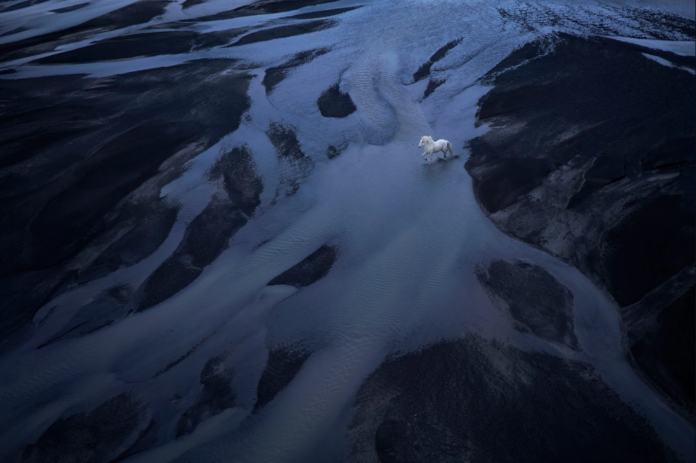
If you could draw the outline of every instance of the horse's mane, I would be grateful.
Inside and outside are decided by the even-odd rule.
[[[434,141],[432,137],[430,136],[424,136],[421,138],[432,142]]]

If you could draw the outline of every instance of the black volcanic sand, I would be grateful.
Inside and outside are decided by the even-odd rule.
[[[427,98],[429,96],[440,86],[445,83],[446,80],[430,79],[426,88],[424,92],[423,99]]]
[[[357,9],[363,6],[355,6],[353,7],[349,7],[332,9],[299,14],[288,17],[287,19],[313,19],[334,16]]]
[[[0,81],[0,96],[5,103],[0,113],[0,142],[3,148],[0,158],[0,214],[14,219],[3,222],[0,228],[0,299],[1,351],[9,348],[21,338],[38,308],[60,291],[136,263],[156,250],[165,239],[176,218],[176,208],[159,197],[159,189],[180,174],[182,164],[214,144],[223,136],[235,130],[249,105],[246,93],[250,77],[240,72],[222,73],[235,65],[234,60],[202,60],[171,67],[102,78],[84,78],[80,76],[56,76],[43,78]],[[232,207],[240,199],[222,199],[214,205]]]
[[[270,351],[266,367],[263,372],[258,385],[257,392],[257,401],[254,408],[256,410],[261,408],[272,400],[282,390],[291,382],[310,356],[309,351],[286,348],[279,348]]]
[[[170,0],[141,0],[125,7],[73,27],[56,32],[42,35],[6,44],[0,45],[0,62],[22,58],[55,50],[58,46],[79,41],[94,34],[127,27],[133,25],[146,23],[154,18],[163,14]]]
[[[29,463],[52,462],[81,462],[112,461],[137,440],[147,428],[149,418],[147,411],[141,402],[132,396],[124,393],[110,399],[91,410],[77,413],[54,422],[43,434],[35,444],[26,447],[21,461]]]
[[[382,463],[451,462],[519,463],[524,462],[658,462],[677,461],[676,456],[663,445],[651,426],[606,385],[591,366],[544,354],[528,353],[471,335],[457,341],[444,342],[384,363],[364,383],[356,398],[350,433],[352,462],[373,461]]]
[[[293,196],[299,190],[301,181],[308,176],[313,168],[314,164],[311,158],[306,156],[296,135],[295,128],[290,125],[278,122],[270,123],[269,128],[266,133],[269,140],[273,145],[279,162],[279,166],[280,180],[277,186],[271,205],[276,204],[277,200]]]
[[[317,101],[317,105],[323,117],[341,118],[346,117],[356,111],[357,109],[349,94],[341,92],[338,82],[322,93]]]
[[[291,285],[300,288],[308,286],[325,277],[329,272],[336,260],[339,253],[338,248],[331,246],[325,244],[294,266],[272,279],[267,285]]]
[[[279,66],[273,67],[266,69],[262,83],[266,91],[267,96],[271,94],[275,86],[277,86],[280,82],[286,78],[290,71],[302,65],[307,63],[320,56],[329,52],[329,49],[321,48],[298,53],[285,63]]]
[[[119,454],[117,458],[111,461],[118,462],[125,460],[131,456],[152,448],[156,446],[159,438],[160,429],[158,424],[153,418],[144,430],[140,434],[138,438],[133,445],[130,446],[126,451]]]
[[[89,3],[81,3],[83,4],[79,4],[72,6],[63,8],[59,8],[51,11],[57,13],[65,13],[78,10],[85,7],[89,5]]]
[[[229,30],[204,34],[188,31],[153,32],[129,35],[108,39],[89,46],[39,59],[34,63],[43,64],[53,64],[94,62],[171,54],[182,54],[228,44],[235,37],[241,34],[241,30]]]
[[[124,317],[127,313],[127,305],[132,295],[132,288],[126,285],[120,285],[108,289],[98,296],[91,302],[81,307],[77,313],[55,336],[39,347],[40,348],[57,341],[79,337],[83,336],[109,325],[115,321]]]
[[[128,211],[138,218],[137,223],[129,223],[128,228],[114,241],[92,262],[85,268],[81,268],[78,273],[78,279],[80,283],[100,278],[120,268],[128,267],[137,263],[154,252],[165,240],[176,220],[178,210],[161,201],[150,203],[147,209]]]
[[[263,184],[256,171],[256,166],[250,151],[243,145],[223,154],[211,171],[211,178],[222,180],[227,195],[216,195],[201,213],[192,220],[179,246],[152,274],[143,285],[136,311],[140,312],[169,298],[187,286],[201,274],[204,268],[215,260],[228,246],[229,240],[248,220],[260,203],[260,195],[263,190]]]
[[[327,29],[336,25],[337,23],[331,20],[317,20],[315,21],[272,28],[250,33],[244,36],[234,43],[228,46],[230,47],[239,46],[254,43],[284,38],[306,34]]]
[[[694,263],[695,169],[695,90],[691,73],[663,66],[641,55],[647,53],[693,68],[695,59],[602,38],[588,39],[562,34],[554,37],[552,51],[548,39],[525,45],[511,54],[483,78],[494,87],[479,101],[478,124],[488,123],[493,130],[469,142],[471,155],[465,166],[473,179],[475,194],[484,211],[499,228],[510,235],[555,254],[581,270],[597,284],[607,289],[621,307],[636,304],[649,292],[662,301],[653,305],[658,313],[669,308],[676,296],[688,298],[681,305],[694,307],[693,293],[674,294],[665,284],[672,277]],[[689,415],[693,421],[694,388],[679,371],[694,371],[693,356],[680,354],[669,360],[667,355],[637,352],[638,346],[657,346],[651,341],[668,321],[675,330],[670,337],[660,336],[660,351],[693,351],[693,311],[673,309],[663,317],[651,317],[644,344],[634,339],[631,352],[652,383],[688,405]]]
[[[219,254],[227,248],[229,239],[233,234],[246,224],[247,220],[243,215],[239,214],[237,210],[227,198],[215,196],[201,213],[191,222],[181,243],[173,254],[164,261],[152,274],[144,284],[136,312],[140,312],[168,299],[195,280],[202,272]]]
[[[26,1],[19,2],[15,4],[8,7],[2,8],[0,6],[0,12],[7,12],[16,10],[43,3],[49,0],[24,0]]]
[[[308,159],[302,149],[294,129],[290,126],[280,123],[272,123],[267,132],[267,136],[275,148],[277,156],[281,159],[290,162],[299,162]]]
[[[414,83],[430,76],[431,67],[438,61],[444,58],[448,52],[461,43],[463,39],[460,38],[449,42],[434,53],[426,63],[422,64],[419,68],[413,75]],[[446,82],[442,79],[434,79],[431,77],[424,92],[423,99],[427,98],[429,96],[440,86]]]
[[[624,323],[624,349],[631,352],[633,360],[650,380],[673,401],[688,409],[694,405],[689,402],[695,388],[696,364],[694,345],[696,341],[694,330],[684,329],[684,324],[688,327],[696,325],[694,306],[694,276],[696,271],[693,264],[670,279],[661,287],[647,295],[638,303],[622,308],[621,312]]]
[[[414,82],[417,82],[421,80],[430,75],[430,70],[433,64],[440,60],[444,58],[449,51],[461,43],[462,38],[451,41],[439,49],[431,56],[427,62],[420,66],[420,67],[413,75]]]
[[[544,269],[539,266],[520,261],[510,263],[503,260],[492,261],[487,267],[481,267],[476,270],[478,279],[490,294],[492,300],[511,321],[517,331],[532,334],[546,340],[566,345],[577,350],[577,340],[574,333],[573,314],[573,294]]]
[[[227,44],[245,30],[232,30],[200,34],[190,31],[135,34],[106,40],[93,45],[47,57],[36,61],[41,64],[78,63],[133,58],[134,57],[185,53]],[[61,45],[74,42],[94,34],[147,22],[163,13],[169,1],[163,0],[142,0],[129,6],[62,31],[43,35],[0,46],[0,62],[26,57],[52,51]],[[261,1],[232,10],[196,19],[195,22],[219,20],[243,16],[284,12],[329,2],[323,1]],[[249,34],[230,46],[241,45],[300,35],[325,29],[336,25],[334,21],[322,20],[267,29]],[[360,7],[350,7],[295,15],[292,19],[313,19],[338,15]],[[179,23],[166,24],[155,26],[176,28],[193,21],[186,20]],[[85,4],[54,11],[59,12],[72,11],[86,5]],[[183,6],[187,8],[203,2],[187,0]],[[18,29],[8,33],[17,33]]]
[[[182,4],[182,9],[186,9],[196,5],[202,4],[206,2],[206,0],[185,0]]]
[[[551,27],[570,27],[579,26],[590,34],[596,36],[625,36],[626,32],[624,28],[630,20],[635,24],[635,28],[650,37],[661,40],[693,40],[696,36],[696,28],[692,19],[655,9],[639,8],[605,4],[606,10],[612,10],[629,20],[615,23],[599,20],[595,14],[589,14],[584,18],[577,16],[569,18],[552,5],[536,4],[532,6],[523,4],[522,9],[516,5],[497,9],[503,19],[514,23],[523,30],[541,32],[539,26],[546,28]]]
[[[345,148],[345,146],[341,146],[329,145],[327,149],[327,150],[326,154],[329,159],[333,159],[337,157],[342,153]]]
[[[178,423],[176,437],[192,432],[200,422],[236,405],[236,394],[230,384],[234,375],[234,371],[225,365],[226,355],[222,354],[214,357],[207,361],[200,375],[201,392],[197,400],[187,411],[183,413]]]
[[[214,21],[252,15],[256,15],[280,13],[297,10],[309,6],[314,6],[337,1],[338,0],[263,0],[231,10],[194,19],[196,22],[203,21]]]

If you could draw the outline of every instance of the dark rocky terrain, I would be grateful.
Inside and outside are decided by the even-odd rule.
[[[299,288],[311,285],[327,275],[338,256],[338,248],[326,245],[322,246],[302,261],[286,271],[271,280],[268,284],[273,285],[281,284],[294,286]]]
[[[675,456],[662,445],[650,427],[608,387],[588,365],[541,354],[531,354],[473,337],[467,337],[461,340],[441,343],[387,362],[366,380],[357,396],[355,414],[349,430],[353,441],[350,461],[383,463],[435,461],[446,462],[475,461],[479,462],[598,461],[625,461],[648,462],[675,461]]]
[[[346,117],[356,111],[357,108],[351,99],[349,94],[340,91],[338,84],[337,84],[324,91],[317,101],[317,104],[323,117],[334,117],[339,118]]]
[[[573,320],[573,294],[541,267],[520,261],[513,263],[500,260],[492,262],[487,268],[481,268],[477,275],[484,286],[506,315],[514,320],[513,327],[522,332],[530,332],[544,339],[566,345],[577,350],[577,340],[574,333]]]
[[[650,381],[681,406],[693,421],[694,403],[694,299],[695,142],[693,74],[677,67],[667,67],[642,56],[646,52],[693,71],[695,58],[652,50],[614,40],[563,35],[524,45],[483,77],[494,86],[479,102],[478,123],[491,125],[492,131],[469,142],[471,155],[465,166],[473,178],[477,199],[491,220],[504,232],[566,260],[608,291],[622,308],[623,326],[629,354]],[[666,352],[690,352],[686,355],[670,355]]]
[[[236,403],[236,395],[230,384],[234,371],[225,364],[226,356],[223,354],[210,359],[206,364],[200,376],[201,391],[197,401],[187,411],[182,414],[177,427],[177,437],[192,432],[200,422],[211,416],[216,415],[225,410],[234,407]]]
[[[9,349],[24,336],[35,311],[59,291],[104,275],[121,267],[134,264],[154,252],[165,239],[176,218],[176,210],[159,198],[159,189],[180,174],[182,164],[216,143],[223,135],[236,128],[249,103],[245,95],[249,77],[241,71],[203,80],[200,76],[224,71],[235,63],[230,60],[208,60],[109,78],[50,77],[25,80],[3,80],[0,87],[3,97],[2,161],[4,168],[0,173],[2,197],[0,204],[5,221],[2,230],[0,271],[2,350]],[[210,91],[217,95],[211,102],[207,96]]]
[[[278,348],[269,352],[269,356],[267,364],[259,381],[255,409],[261,408],[268,403],[283,389],[292,381],[309,357],[309,352],[302,350],[298,350],[287,348]]]
[[[164,13],[169,1],[165,0],[142,0],[110,12],[93,19],[72,27],[58,31],[0,45],[0,61],[10,61],[18,58],[29,57],[53,50],[62,45],[78,41],[96,33],[114,30],[138,24],[144,24]],[[19,2],[9,7],[19,9],[31,5],[26,2]],[[2,33],[3,36],[18,31],[16,28]],[[0,12],[12,11],[8,8]],[[30,2],[33,4],[42,2]]]
[[[288,73],[293,69],[305,64],[318,57],[329,52],[329,49],[315,49],[312,50],[301,52],[293,56],[292,59],[281,65],[268,68],[264,73],[264,77],[262,82],[268,94],[272,93],[274,87],[287,77]]]
[[[43,462],[52,461],[56,462],[85,461],[112,461],[131,445],[145,429],[141,423],[147,423],[147,411],[138,400],[126,394],[120,394],[89,411],[74,414],[52,424],[35,444],[26,447],[21,462]]]

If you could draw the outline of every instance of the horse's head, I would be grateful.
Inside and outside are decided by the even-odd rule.
[[[428,136],[425,136],[421,137],[418,147],[422,147],[424,146],[426,142],[429,137]]]

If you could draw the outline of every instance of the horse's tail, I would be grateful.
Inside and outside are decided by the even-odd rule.
[[[451,142],[448,141],[447,143],[448,149],[452,156],[454,156],[453,147],[451,143]]]

